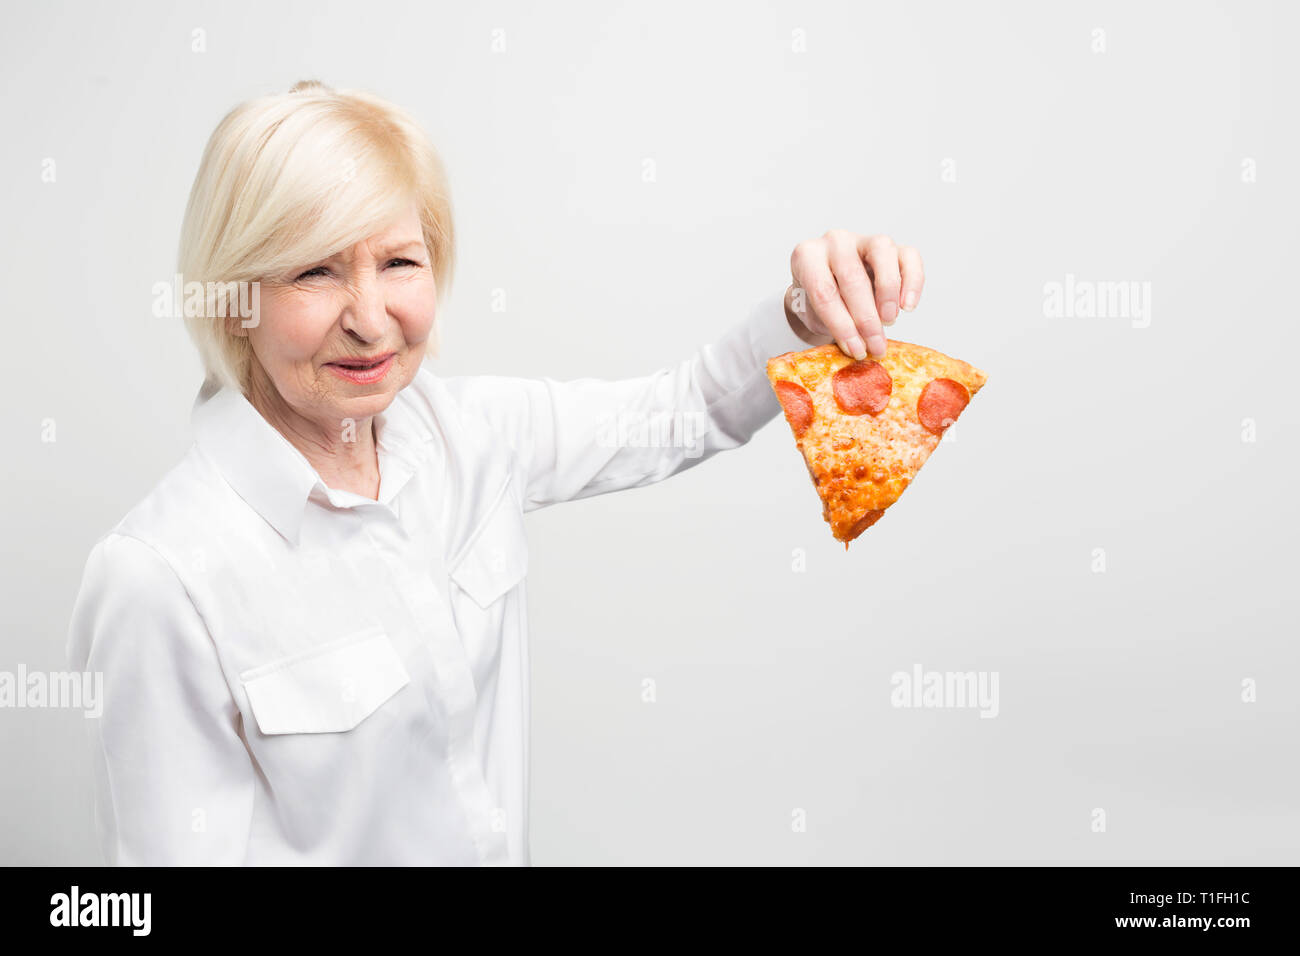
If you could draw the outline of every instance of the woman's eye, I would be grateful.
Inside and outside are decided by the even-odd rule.
[[[324,266],[318,266],[300,273],[295,281],[299,281],[308,278],[319,276],[328,275],[328,269]],[[419,267],[420,263],[407,258],[395,258],[389,261],[389,266],[410,266]]]

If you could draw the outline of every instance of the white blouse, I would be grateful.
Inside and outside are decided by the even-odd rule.
[[[97,829],[108,864],[528,865],[529,671],[524,580],[529,562],[522,514],[549,504],[654,483],[745,441],[780,411],[764,371],[768,357],[808,346],[789,329],[781,294],[765,297],[746,321],[674,368],[622,381],[435,376],[426,365],[375,421],[381,480],[378,501],[326,486],[306,459],[236,391],[200,392],[192,415],[196,442],[144,499],[92,547],[72,618],[68,649],[73,671],[103,672],[103,713],[91,721]]]

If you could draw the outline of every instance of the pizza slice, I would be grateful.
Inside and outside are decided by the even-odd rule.
[[[900,496],[938,444],[943,433],[985,383],[987,375],[975,367],[931,349],[890,339],[883,359],[855,361],[833,344],[781,355],[767,361],[767,372],[823,504],[823,515],[836,539],[847,544],[875,523]]]

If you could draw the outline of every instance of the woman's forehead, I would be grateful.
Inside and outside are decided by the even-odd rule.
[[[425,250],[425,243],[420,230],[417,228],[414,235],[407,235],[411,230],[402,230],[401,234],[387,233],[376,234],[351,247],[339,250],[335,255],[341,257],[351,256],[360,248],[378,256],[386,256]]]
[[[351,246],[338,249],[333,252],[331,256],[348,257],[360,250],[379,256],[395,255],[400,253],[424,250],[426,246],[423,225],[413,207]]]

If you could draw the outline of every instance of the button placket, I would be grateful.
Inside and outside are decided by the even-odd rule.
[[[437,698],[447,725],[447,764],[481,861],[488,862],[508,854],[503,835],[491,829],[491,812],[495,803],[484,775],[475,732],[478,699],[471,666],[451,612],[430,578],[412,572],[411,538],[403,532],[400,548],[383,548],[368,527],[367,534],[377,555],[390,572],[405,605],[432,658]]]

